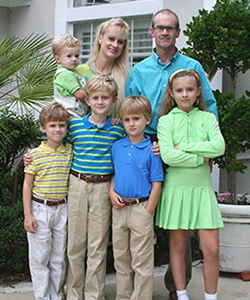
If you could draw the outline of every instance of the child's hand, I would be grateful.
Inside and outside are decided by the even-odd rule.
[[[177,145],[173,148],[175,148],[175,150],[179,150],[179,145]]]
[[[27,217],[25,217],[24,222],[24,228],[27,232],[34,233],[32,234],[36,233],[37,225],[35,220],[33,216],[31,215]]]
[[[24,164],[25,167],[32,163],[33,159],[29,154],[30,150],[29,148],[23,158]]]
[[[111,202],[114,208],[118,209],[123,207],[126,205],[123,202],[123,201],[122,197],[115,192],[116,191],[110,191],[109,194]]]
[[[150,148],[152,152],[153,152],[155,156],[161,157],[160,153],[160,149],[159,145],[155,140],[153,143],[153,146]]]
[[[111,120],[111,124],[114,125],[116,125],[121,124],[121,120],[118,118],[112,118]]]
[[[77,100],[84,102],[86,97],[85,91],[83,89],[79,89],[74,93],[74,97],[75,96]]]

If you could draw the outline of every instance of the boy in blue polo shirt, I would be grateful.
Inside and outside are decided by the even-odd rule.
[[[149,137],[144,135],[145,126],[149,124],[151,117],[151,105],[147,98],[143,96],[130,96],[123,101],[120,106],[118,111],[128,136],[115,142],[112,148],[112,158],[114,169],[114,175],[111,180],[109,191],[110,198],[113,206],[113,218],[112,222],[113,238],[113,247],[117,280],[117,295],[116,300],[127,299],[135,299],[152,300],[153,290],[154,246],[154,231],[153,220],[154,212],[161,190],[161,186],[163,179],[162,163],[159,157],[155,156],[150,149],[152,145]]]

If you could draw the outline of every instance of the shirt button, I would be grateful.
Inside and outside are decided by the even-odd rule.
[[[131,145],[131,148],[133,148],[133,145]]]
[[[131,156],[131,153],[129,153],[128,156]]]
[[[166,87],[166,84],[164,84],[163,87]]]

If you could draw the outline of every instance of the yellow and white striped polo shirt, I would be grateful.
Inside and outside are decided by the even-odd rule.
[[[42,142],[39,147],[35,148],[31,150],[30,155],[34,158],[31,164],[25,168],[24,172],[31,174],[35,176],[33,186],[33,194],[39,197],[48,199],[57,200],[63,199],[67,195],[68,191],[68,185],[69,173],[73,155],[72,151],[72,147],[70,144],[62,145],[55,150],[49,147],[46,142]]]

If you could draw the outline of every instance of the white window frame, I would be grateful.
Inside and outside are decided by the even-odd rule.
[[[104,5],[100,5],[80,7],[73,7],[73,0],[56,0],[55,7],[55,36],[66,33],[73,34],[73,25],[77,22],[90,21],[102,19],[106,19],[114,17],[127,17],[140,16],[146,15],[153,14],[164,7],[164,0],[146,0],[136,1],[117,3],[108,4]],[[120,12],[118,16],[117,12]]]

